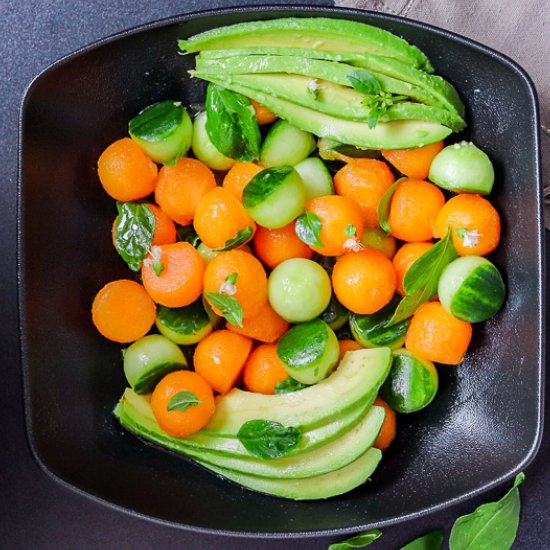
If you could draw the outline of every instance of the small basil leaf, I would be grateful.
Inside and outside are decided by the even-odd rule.
[[[401,550],[440,550],[442,546],[444,537],[443,530],[439,529],[430,532],[412,541],[399,549]]]
[[[322,226],[321,220],[317,215],[306,210],[304,214],[298,217],[295,224],[295,231],[300,240],[306,244],[313,246],[322,247],[323,244],[320,238],[320,233]]]
[[[117,202],[118,220],[115,229],[115,242],[117,251],[127,264],[134,271],[139,271],[142,262],[146,256],[151,246],[155,229],[155,217],[152,211],[146,204],[137,202],[127,202],[125,203]]]
[[[212,306],[220,310],[223,316],[229,323],[243,328],[243,313],[242,308],[238,301],[231,296],[213,292],[204,292],[205,296]]]
[[[300,382],[289,376],[286,379],[275,384],[275,394],[280,394],[289,393],[301,390],[308,387],[308,386]]]
[[[347,74],[347,78],[354,89],[369,96],[379,94],[382,90],[380,83],[374,75],[365,70],[357,69]]]
[[[230,250],[244,244],[249,240],[252,235],[254,230],[252,226],[247,227],[239,230],[235,237],[227,240],[222,248],[214,249],[216,251],[225,251]]]
[[[381,199],[378,205],[377,211],[380,226],[385,232],[389,234],[391,230],[389,222],[389,218],[391,202],[391,199],[395,190],[399,184],[404,178],[399,178],[386,190]]]
[[[198,405],[203,402],[193,392],[187,391],[180,391],[172,396],[169,401],[167,406],[167,410],[172,411],[185,412],[189,407]]]
[[[356,227],[352,224],[349,224],[344,231],[344,235],[347,237],[353,237],[357,236],[357,231]]]
[[[362,548],[368,546],[376,540],[382,535],[381,531],[376,529],[372,529],[361,533],[351,538],[341,542],[332,544],[329,546],[328,550],[348,550],[356,548]]]
[[[225,282],[227,282],[233,285],[235,285],[237,281],[238,275],[238,274],[239,273],[235,272],[233,273],[227,277],[226,276]]]
[[[404,284],[406,295],[400,302],[391,318],[385,326],[389,327],[404,320],[413,315],[416,309],[437,293],[439,279],[444,268],[456,258],[458,254],[452,240],[450,228],[445,237],[438,242],[418,259],[414,263],[405,275]]]
[[[164,269],[164,265],[162,262],[158,261],[154,262],[153,261],[152,268],[153,270],[157,276],[160,276],[162,272]]]
[[[226,156],[242,161],[254,161],[259,159],[261,136],[254,109],[249,100],[244,96],[215,84],[210,83],[207,90],[206,105],[207,118],[205,128],[210,139],[217,150]]]
[[[287,427],[277,422],[259,419],[245,422],[239,430],[237,437],[246,449],[253,455],[261,458],[270,459],[279,458],[288,454],[299,442],[301,438],[301,434],[300,430],[294,427]]]
[[[385,114],[386,110],[385,108],[377,107],[371,109],[367,123],[370,129],[374,129],[377,124],[381,116]]]
[[[179,242],[189,242],[194,248],[200,243],[200,239],[195,230],[192,224],[185,226],[177,226],[176,232]]]
[[[524,473],[520,473],[516,477],[513,486],[503,498],[498,501],[484,504],[480,506],[472,513],[458,518],[452,527],[449,544],[451,550],[475,550],[490,549],[507,550],[511,548],[515,540],[519,523],[519,518],[521,505],[518,487],[525,479]]]

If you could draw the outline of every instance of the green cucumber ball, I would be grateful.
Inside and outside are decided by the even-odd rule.
[[[160,379],[170,372],[187,368],[187,361],[181,349],[169,339],[161,335],[148,335],[131,344],[124,353],[124,372],[128,382],[135,392],[139,394],[144,394],[152,391]]]
[[[205,111],[197,116],[194,122],[193,129],[192,149],[195,156],[210,168],[214,170],[227,170],[231,168],[235,161],[218,151],[208,136],[206,129],[206,119],[207,115]]]
[[[299,324],[291,328],[282,336],[277,345],[277,354],[290,376],[302,384],[313,384],[327,377],[332,371],[338,362],[339,356],[339,346],[337,338],[334,332],[325,322],[317,319],[308,322]]]
[[[486,153],[470,142],[463,141],[446,147],[436,155],[431,164],[429,174],[429,179],[441,188],[460,193],[474,193],[485,195],[491,192],[495,178],[493,165]]]
[[[503,279],[498,269],[488,259],[478,256],[464,256],[455,260],[446,267],[441,275],[438,286],[438,292],[439,298],[444,308],[456,318],[472,323],[484,321],[495,315],[501,307],[505,298],[505,287]]]
[[[320,315],[328,307],[331,296],[331,283],[328,274],[322,267],[312,260],[297,258],[286,260],[277,266],[270,274],[268,284],[268,295],[270,304],[279,315],[289,322],[294,323],[308,321]]]
[[[393,410],[402,413],[411,413],[423,409],[433,400],[438,390],[438,375],[434,364],[430,361],[417,357],[407,350],[401,349],[393,352],[393,358],[390,372],[380,391],[381,396]]]

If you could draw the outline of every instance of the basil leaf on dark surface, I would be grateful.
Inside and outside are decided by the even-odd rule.
[[[521,473],[516,476],[513,486],[503,498],[498,501],[484,504],[480,506],[472,513],[458,518],[454,524],[451,532],[449,544],[451,550],[507,550],[511,548],[515,540],[519,523],[520,510],[521,506],[518,486],[525,480],[525,475]]]
[[[183,242],[189,242],[192,246],[196,247],[200,243],[200,239],[195,230],[192,224],[185,226],[177,226],[176,233],[177,233],[178,241]]]
[[[321,220],[317,215],[306,210],[304,214],[298,217],[295,224],[295,231],[300,240],[306,244],[313,246],[322,247],[323,245],[320,238],[320,233],[322,226]]]
[[[275,384],[275,394],[280,394],[289,393],[301,390],[305,388],[310,387],[309,386],[300,382],[289,376],[285,379]]]
[[[368,96],[379,94],[382,90],[380,83],[376,78],[376,77],[367,71],[362,69],[357,69],[347,74],[347,78],[354,89]]]
[[[193,392],[187,391],[180,391],[171,397],[168,403],[167,410],[172,411],[185,412],[189,407],[198,405],[203,402]]]
[[[249,100],[244,96],[215,84],[210,83],[207,88],[206,105],[207,118],[206,123],[206,131],[213,144],[219,152],[233,159],[244,161],[254,161],[259,159],[261,136],[254,109]]]
[[[152,211],[146,204],[137,202],[117,202],[118,218],[115,229],[115,241],[117,251],[127,264],[134,271],[139,271],[142,262],[145,258],[151,246],[155,229],[155,217]]]
[[[246,449],[255,456],[267,459],[273,459],[282,457],[288,454],[299,442],[301,438],[301,434],[300,430],[294,427],[287,427],[277,422],[259,419],[245,422],[239,430],[237,437]]]
[[[238,301],[231,296],[213,292],[205,292],[204,294],[212,306],[220,310],[223,316],[229,323],[243,328],[243,313],[242,308]]]
[[[357,548],[362,548],[367,546],[371,544],[379,538],[383,533],[377,529],[373,529],[358,534],[347,540],[337,543],[331,544],[327,550],[349,550]]]
[[[239,230],[235,237],[227,240],[222,248],[216,249],[214,250],[218,251],[227,251],[235,248],[245,243],[249,240],[252,235],[254,230],[252,226],[247,227]]]
[[[392,197],[395,190],[399,184],[404,178],[399,178],[389,187],[383,195],[378,205],[377,211],[380,226],[385,232],[389,234],[391,229],[389,223],[389,218],[391,202]]]
[[[442,546],[444,537],[443,530],[439,529],[430,532],[412,541],[404,546],[399,549],[401,550],[440,550]]]
[[[456,258],[458,254],[452,240],[451,232],[449,229],[446,236],[437,243],[414,262],[405,275],[404,284],[406,295],[399,303],[393,315],[385,327],[389,327],[412,316],[416,309],[437,293],[439,279],[444,268]]]

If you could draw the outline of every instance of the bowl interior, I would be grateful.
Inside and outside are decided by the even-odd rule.
[[[189,527],[239,533],[274,534],[353,529],[396,521],[446,504],[488,487],[519,470],[536,452],[541,430],[542,320],[541,230],[536,101],[532,86],[524,74],[504,58],[448,34],[395,18],[344,10],[318,9],[235,9],[190,16],[122,35],[87,49],[46,70],[29,89],[22,112],[20,231],[20,298],[22,343],[29,437],[36,457],[47,471],[78,490],[129,511]],[[122,430],[111,413],[125,385],[119,346],[105,341],[91,325],[90,308],[95,292],[109,280],[128,277],[128,272],[111,245],[110,228],[116,213],[114,204],[103,191],[97,179],[96,161],[104,147],[127,132],[127,121],[147,104],[164,99],[178,99],[187,104],[203,100],[204,84],[189,78],[186,72],[193,64],[192,56],[177,56],[176,40],[213,27],[248,20],[292,15],[344,17],[378,25],[402,36],[425,51],[439,73],[456,85],[466,103],[469,126],[462,136],[483,148],[494,161],[497,176],[493,200],[503,218],[502,244],[493,259],[505,274],[509,294],[504,308],[493,320],[475,328],[471,352],[459,367],[440,367],[441,389],[435,401],[423,412],[398,417],[398,436],[370,483],[344,496],[316,503],[289,502],[250,492],[219,479],[182,458],[145,444]]]

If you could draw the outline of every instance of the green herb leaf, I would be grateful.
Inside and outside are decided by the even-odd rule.
[[[399,549],[401,550],[440,550],[442,546],[444,537],[443,530],[439,529],[430,532],[412,541]]]
[[[451,230],[449,229],[445,237],[438,242],[413,263],[405,275],[403,283],[406,295],[400,302],[391,318],[385,326],[389,327],[411,316],[419,306],[428,301],[437,291],[439,279],[444,268],[456,258],[458,254],[452,240]]]
[[[348,550],[356,548],[361,548],[365,547],[369,545],[379,538],[383,534],[377,529],[373,529],[361,533],[351,538],[341,542],[332,544],[329,546],[328,550]]]
[[[352,224],[349,224],[344,231],[344,235],[347,237],[353,237],[357,236],[357,231],[356,227]]]
[[[177,226],[176,232],[179,242],[189,242],[194,248],[200,243],[200,239],[195,230],[192,224],[187,226]]]
[[[115,229],[115,242],[117,251],[127,264],[134,271],[139,271],[142,262],[146,256],[152,243],[155,229],[155,218],[152,211],[146,204],[138,202],[117,202],[118,220]]]
[[[173,395],[168,402],[167,411],[174,411],[185,412],[189,407],[198,405],[203,402],[193,392],[187,391],[182,391]]]
[[[160,276],[163,270],[164,270],[164,266],[162,262],[158,261],[154,262],[153,261],[152,268],[153,270],[157,276]]]
[[[226,276],[225,282],[229,283],[233,285],[236,284],[238,276],[238,274],[239,273],[235,272],[233,273],[227,277]]]
[[[301,434],[300,430],[294,427],[287,427],[277,422],[259,419],[245,422],[239,430],[237,437],[246,449],[255,456],[262,458],[269,459],[279,458],[288,454],[299,442],[301,438]]]
[[[516,537],[519,521],[521,502],[518,488],[525,478],[524,474],[520,473],[516,476],[513,486],[503,498],[498,501],[484,504],[480,506],[472,513],[458,518],[452,528],[449,544],[451,550],[475,550],[490,549],[507,550],[511,548]]]
[[[295,226],[295,231],[300,240],[306,244],[313,246],[322,247],[323,244],[320,238],[320,233],[322,226],[321,220],[317,215],[306,210],[305,213],[297,218]]]
[[[204,294],[212,306],[220,310],[223,316],[229,323],[243,328],[243,313],[242,308],[238,301],[233,297],[218,293],[212,292],[205,292]]]
[[[275,384],[275,394],[280,394],[289,393],[301,390],[309,386],[299,382],[290,376],[285,379]]]
[[[367,118],[367,123],[370,129],[374,129],[380,118],[380,117],[384,115],[386,111],[386,109],[381,107],[373,107],[370,111],[368,120]]]
[[[239,230],[236,236],[232,238],[227,240],[222,248],[214,249],[216,251],[225,251],[230,250],[239,246],[245,243],[249,240],[252,235],[254,230],[252,226],[247,227]]]
[[[389,234],[391,229],[390,227],[389,220],[390,209],[391,203],[391,199],[395,190],[399,184],[404,178],[399,178],[389,187],[383,195],[378,205],[377,211],[380,226],[385,232]]]
[[[466,236],[468,232],[469,231],[465,228],[455,228],[455,231],[459,238],[464,239]]]
[[[358,69],[351,72],[346,75],[352,86],[356,90],[368,96],[379,94],[382,90],[380,83],[374,75],[363,69]]]
[[[168,138],[181,123],[184,116],[184,109],[181,103],[169,100],[157,103],[147,107],[136,116],[130,120],[128,127],[130,135],[151,143],[160,142]]]
[[[254,109],[251,103],[246,97],[215,84],[210,83],[207,90],[206,103],[207,118],[206,123],[206,131],[215,148],[228,157],[242,161],[254,161],[259,159],[261,136]]]

